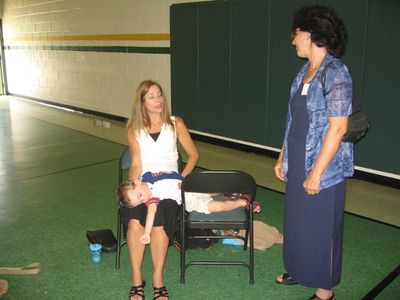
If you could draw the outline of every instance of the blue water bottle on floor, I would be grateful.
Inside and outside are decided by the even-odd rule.
[[[99,262],[101,260],[101,256],[102,246],[101,244],[93,244],[91,242],[89,247],[91,255],[93,262]]]

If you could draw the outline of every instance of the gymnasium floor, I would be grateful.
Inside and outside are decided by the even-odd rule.
[[[14,267],[23,266],[35,261],[42,263],[43,270],[40,274],[30,276],[0,275],[9,281],[10,287],[4,299],[126,299],[130,284],[130,272],[127,251],[123,249],[121,270],[114,270],[114,254],[104,254],[99,264],[92,263],[89,256],[85,234],[86,230],[108,228],[115,230],[116,208],[115,197],[118,157],[126,143],[123,123],[43,105],[13,97],[4,96],[0,98],[0,266]],[[400,190],[353,179],[348,182],[346,211],[352,213],[345,216],[344,264],[342,283],[334,290],[339,299],[360,299],[364,296],[400,264],[400,234]],[[166,267],[166,282],[173,299],[306,299],[314,290],[298,286],[286,288],[274,284],[274,276],[282,271],[281,245],[275,245],[266,251],[256,251],[256,283],[251,287],[247,282],[247,271],[233,267],[234,272],[227,272],[226,267],[215,268],[189,268],[185,285],[179,284],[179,254],[174,250],[170,250]],[[200,142],[196,142],[201,155],[199,167],[210,169],[238,169],[246,171],[254,176],[259,186],[257,197],[263,205],[263,211],[257,218],[282,230],[283,192],[285,187],[274,178],[272,170],[274,160],[269,158]],[[232,246],[215,245],[211,250],[196,249],[190,253],[194,256],[212,255],[243,255],[242,251]],[[400,299],[400,280],[398,276],[393,282],[380,293],[377,299]],[[151,282],[147,282],[146,297],[151,295]],[[151,268],[144,268],[145,278],[150,278]],[[148,252],[144,264],[150,266]]]

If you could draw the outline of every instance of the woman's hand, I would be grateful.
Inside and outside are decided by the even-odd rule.
[[[303,186],[307,194],[312,195],[319,194],[321,176],[315,175],[314,172],[310,172],[303,184]]]
[[[284,176],[283,169],[282,160],[283,159],[279,158],[276,163],[274,167],[275,174],[278,179],[282,181],[284,181]]]
[[[282,181],[284,181],[285,177],[284,178],[283,165],[283,154],[284,146],[282,146],[281,149],[279,156],[276,163],[274,167],[275,174],[278,179]]]

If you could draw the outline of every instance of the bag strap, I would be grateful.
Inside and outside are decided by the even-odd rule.
[[[326,65],[321,73],[320,77],[320,81],[322,85],[323,91],[324,98],[326,95],[326,86],[325,88],[326,76],[327,72],[330,65],[333,65],[333,61],[332,61],[327,64]]]
[[[321,73],[320,77],[320,81],[323,89],[323,96],[326,97],[326,86],[325,88],[326,76],[327,72],[330,65],[333,65],[333,60],[326,65]],[[361,111],[361,105],[359,100],[357,96],[356,98],[354,91],[354,87],[353,86],[352,101],[352,113],[354,113],[360,111]]]

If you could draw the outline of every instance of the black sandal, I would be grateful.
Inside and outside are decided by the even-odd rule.
[[[293,285],[298,284],[288,273],[284,273],[283,272],[281,281],[278,281],[278,279],[276,279],[276,283],[283,285]]]
[[[167,288],[164,286],[163,286],[159,288],[153,287],[154,294],[154,298],[153,299],[155,300],[160,298],[161,297],[167,297],[169,300],[169,296]]]
[[[136,286],[132,286],[130,290],[128,300],[131,300],[131,297],[136,296],[138,296],[142,298],[143,299],[145,299],[144,290],[144,286],[145,288],[146,283],[144,280],[141,285]]]

